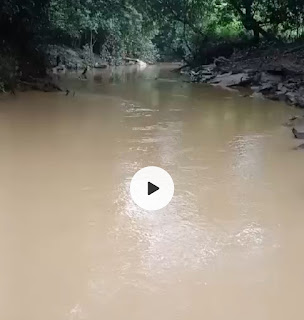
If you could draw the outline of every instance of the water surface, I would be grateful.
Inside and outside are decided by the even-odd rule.
[[[300,112],[279,103],[248,98],[239,93],[185,82],[170,70],[171,66],[153,66],[142,70],[132,67],[97,72],[86,81],[77,79],[77,75],[62,76],[62,85],[76,94],[29,92],[0,98],[0,318],[7,320],[98,320],[103,319],[162,320],[219,319],[234,320],[303,319],[304,251],[304,169],[304,152],[292,150],[296,144],[288,130],[280,125],[291,115]],[[130,180],[136,171],[148,165],[160,166],[170,173],[175,183],[175,197],[166,208],[153,213],[141,210],[130,200],[129,189]]]

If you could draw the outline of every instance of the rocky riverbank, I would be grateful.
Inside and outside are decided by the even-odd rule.
[[[64,46],[54,45],[39,46],[35,52],[39,58],[30,64],[27,62],[22,64],[18,58],[11,53],[4,53],[0,51],[0,92],[7,92],[15,94],[15,91],[37,90],[46,92],[62,90],[56,81],[57,77],[69,70],[83,70],[82,77],[86,80],[86,72],[90,69],[103,69],[113,65],[126,65],[135,64],[141,67],[146,66],[145,62],[135,58],[125,57],[114,58],[109,56],[105,57],[92,53],[89,47],[85,46],[81,49],[77,49]],[[23,58],[25,61],[30,59]]]
[[[190,75],[191,81],[198,82],[207,83],[224,87],[244,87],[251,88],[253,93],[252,97],[263,97],[274,100],[283,101],[291,105],[304,108],[304,45],[280,48],[254,49],[234,53],[229,59],[222,57],[215,58],[214,63],[197,67],[193,69],[189,69],[183,72]]]

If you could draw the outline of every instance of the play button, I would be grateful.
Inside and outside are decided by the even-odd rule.
[[[159,190],[159,187],[158,187],[150,182],[148,182],[148,195],[150,195]]]
[[[151,167],[146,167],[138,171],[133,177],[131,181],[130,188],[131,197],[136,204],[143,209],[152,211],[161,209],[168,205],[172,198],[174,193],[174,184],[172,179],[168,172],[161,168],[153,166],[149,166]]]

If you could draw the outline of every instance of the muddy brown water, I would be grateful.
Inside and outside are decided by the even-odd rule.
[[[292,150],[298,143],[292,137],[291,130],[280,126],[289,116],[301,112],[275,102],[245,98],[242,94],[185,82],[170,70],[171,66],[154,66],[142,70],[132,67],[97,72],[86,81],[79,81],[76,75],[63,76],[63,86],[76,91],[75,96],[58,93],[26,92],[13,96],[1,95],[0,103],[0,318],[4,320],[90,320],[109,319],[158,320],[219,319],[236,320],[303,319],[304,252],[304,152]],[[157,165],[167,170],[175,181],[175,196],[165,209],[152,213],[141,210],[130,200],[129,189],[130,179],[137,170],[148,165]]]

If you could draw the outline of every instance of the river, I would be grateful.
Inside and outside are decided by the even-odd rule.
[[[62,79],[62,85],[72,91],[68,96],[63,93],[23,92],[15,96],[1,95],[0,103],[0,318],[4,320],[122,320],[188,320],[192,319],[233,320],[303,319],[304,251],[304,152],[292,150],[297,144],[289,130],[281,125],[289,116],[301,112],[276,102],[247,98],[241,93],[185,82],[165,66],[150,66],[143,70],[131,66],[97,72],[87,80],[79,80],[75,74]],[[167,208],[154,212],[144,211],[135,205],[129,195],[130,180],[137,170],[148,165],[160,166],[170,173],[175,183],[175,195]]]

